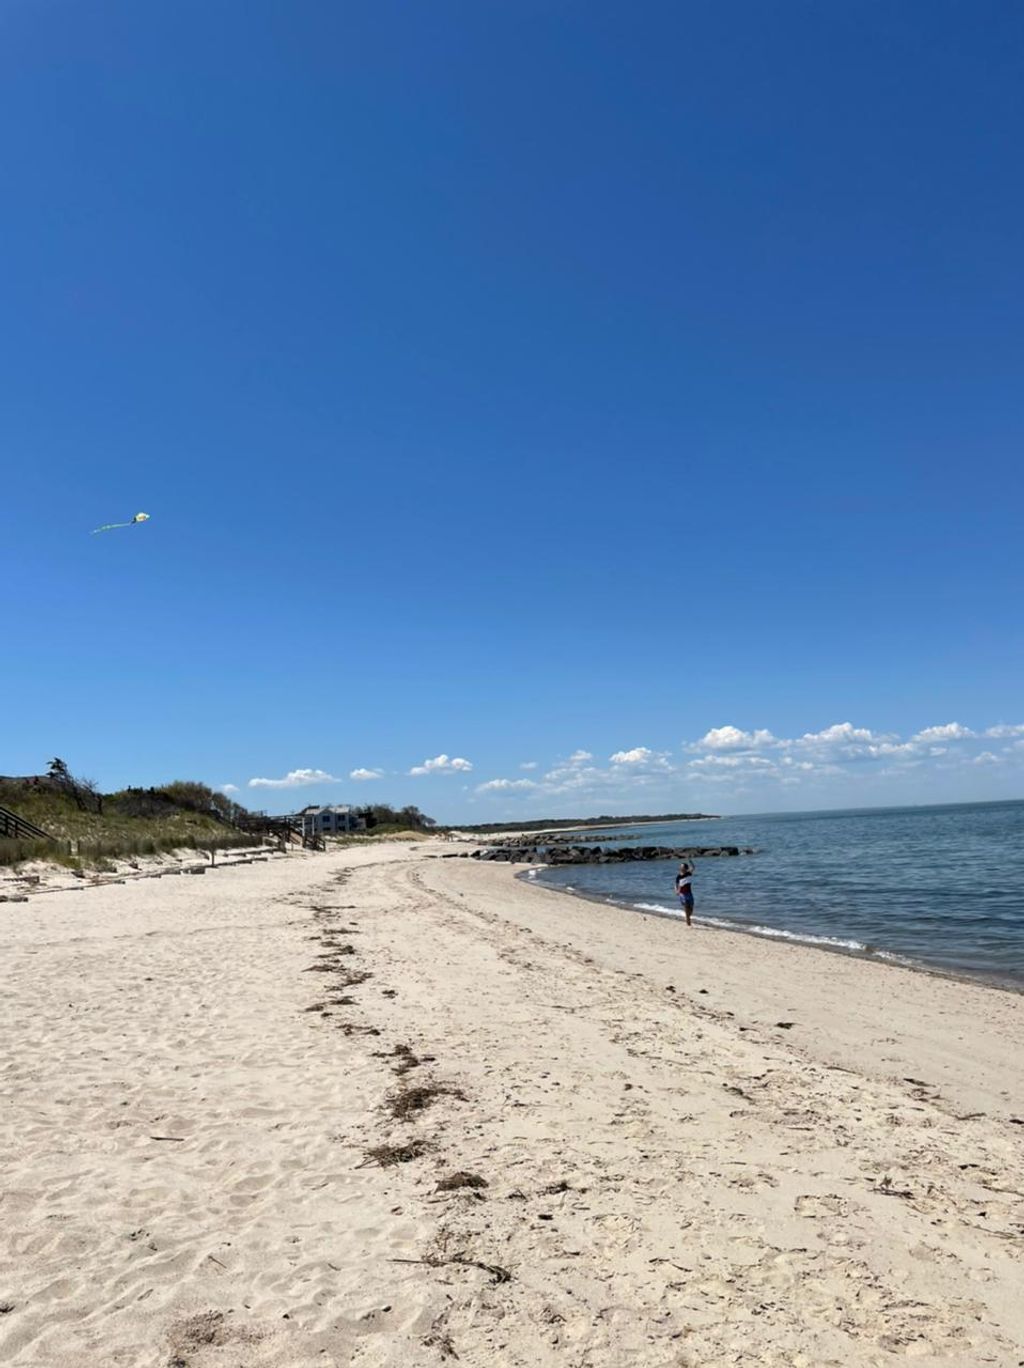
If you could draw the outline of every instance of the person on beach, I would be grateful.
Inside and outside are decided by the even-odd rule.
[[[692,878],[694,870],[692,863],[685,861],[680,864],[675,884],[678,897],[688,926],[692,925],[692,914],[694,906],[694,900],[692,888]]]

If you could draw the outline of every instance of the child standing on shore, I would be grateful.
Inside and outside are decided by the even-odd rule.
[[[683,861],[680,865],[675,884],[678,897],[688,926],[692,925],[692,914],[694,906],[694,901],[692,887],[693,865],[687,861]]]

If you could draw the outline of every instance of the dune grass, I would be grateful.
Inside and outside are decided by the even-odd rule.
[[[50,787],[0,782],[0,803],[48,833],[52,841],[0,838],[0,867],[36,860],[78,867],[95,867],[98,862],[154,855],[177,849],[221,850],[262,844],[259,838],[244,833],[209,814],[181,804],[176,794],[155,790],[128,790],[104,796],[91,811],[81,808],[71,795]]]

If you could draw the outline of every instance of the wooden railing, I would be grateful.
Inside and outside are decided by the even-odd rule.
[[[305,849],[318,850],[326,849],[323,837],[316,833],[305,833],[301,820],[290,817],[274,817],[249,813],[236,819],[236,825],[248,833],[277,839],[289,843],[293,840],[299,840]]]
[[[0,806],[0,837],[15,839],[41,840],[50,841],[54,839],[46,832],[32,823],[27,821],[8,809]]]

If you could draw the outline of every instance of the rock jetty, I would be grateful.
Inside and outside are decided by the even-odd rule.
[[[470,858],[482,861],[554,865],[612,864],[642,861],[723,857],[734,857],[755,853],[753,849],[734,846],[699,847],[568,845],[512,845],[503,843],[466,852],[445,853],[441,858]]]

